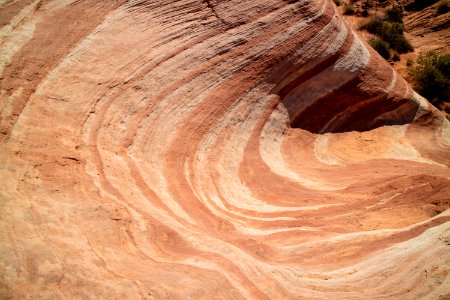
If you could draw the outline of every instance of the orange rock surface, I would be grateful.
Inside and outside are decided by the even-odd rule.
[[[343,21],[332,1],[242,0],[108,0],[0,0],[0,299],[432,299],[450,296],[450,123],[417,93]]]

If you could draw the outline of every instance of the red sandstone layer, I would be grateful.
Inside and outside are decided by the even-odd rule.
[[[236,0],[124,1],[61,0],[43,1],[0,1],[0,118],[0,233],[0,298],[215,299],[409,299],[446,297],[450,292],[450,169],[450,124],[440,113],[414,91],[392,68],[360,39],[340,17],[331,1]]]

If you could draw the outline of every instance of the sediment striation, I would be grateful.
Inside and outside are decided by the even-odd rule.
[[[450,291],[450,126],[448,121],[420,96],[341,19],[332,1],[234,0],[129,0],[4,1],[0,1],[0,205],[0,298],[75,299],[386,299],[446,298]]]

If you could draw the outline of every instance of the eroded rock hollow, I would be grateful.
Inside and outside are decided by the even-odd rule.
[[[410,86],[340,18],[332,1],[232,0],[129,0],[96,1],[92,0],[1,0],[0,5],[0,156],[0,298],[73,299],[385,299],[436,299],[450,295],[450,173],[449,122]]]

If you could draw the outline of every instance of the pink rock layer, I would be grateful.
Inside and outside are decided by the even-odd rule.
[[[450,290],[450,124],[441,114],[420,96],[346,25],[330,0],[290,1],[284,0],[184,0],[174,1],[156,0],[104,1],[82,0],[1,0],[0,5],[0,133],[0,298],[5,299],[319,299],[436,299],[448,297]]]

